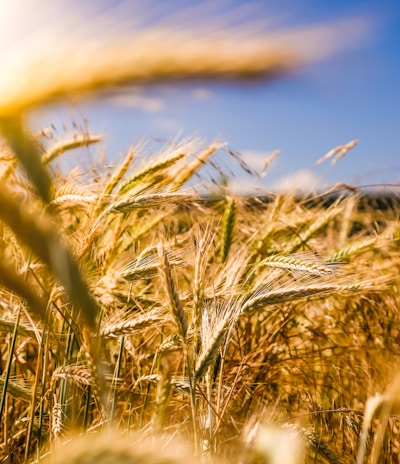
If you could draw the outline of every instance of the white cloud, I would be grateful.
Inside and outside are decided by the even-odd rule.
[[[282,177],[276,182],[273,184],[272,189],[282,191],[291,191],[310,192],[318,190],[322,188],[323,184],[320,178],[315,175],[312,171],[307,169],[303,169]]]
[[[131,94],[127,95],[119,95],[115,96],[110,99],[115,105],[135,108],[139,108],[149,112],[159,112],[165,109],[165,102],[160,98],[146,96],[138,94]]]
[[[267,188],[261,179],[252,177],[253,178],[230,178],[228,183],[229,191],[235,195],[254,196],[261,196],[270,193],[271,190]]]
[[[197,88],[193,89],[192,94],[193,98],[198,101],[202,101],[209,100],[213,95],[213,93],[208,88],[202,87],[195,87]]]

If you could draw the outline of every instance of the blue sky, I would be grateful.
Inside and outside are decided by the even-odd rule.
[[[324,60],[299,68],[290,75],[267,82],[228,83],[200,81],[195,83],[159,85],[124,93],[123,97],[105,99],[95,102],[78,102],[77,107],[61,106],[35,114],[35,125],[45,125],[50,121],[68,126],[72,119],[87,118],[91,130],[105,132],[107,150],[109,158],[126,152],[132,142],[147,138],[170,138],[180,134],[187,136],[195,134],[211,142],[217,137],[242,154],[245,159],[257,169],[268,154],[279,148],[281,155],[272,166],[269,174],[263,181],[267,187],[273,187],[281,177],[290,176],[310,183],[317,177],[322,184],[343,181],[357,185],[383,183],[400,183],[400,1],[389,0],[343,1],[279,1],[254,1],[253,5],[258,17],[277,17],[284,26],[307,24],[349,17],[364,17],[369,25],[369,32],[361,39]],[[333,167],[327,162],[316,168],[315,161],[336,146],[346,143],[356,138],[361,142]],[[239,7],[246,2],[228,3],[228,8]],[[185,2],[175,3],[177,11]]]

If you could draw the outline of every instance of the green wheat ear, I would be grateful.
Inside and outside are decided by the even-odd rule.
[[[232,197],[228,199],[226,208],[224,212],[222,223],[221,245],[220,252],[220,257],[222,262],[226,262],[233,240],[234,232],[236,220],[237,212],[237,204],[235,198]]]

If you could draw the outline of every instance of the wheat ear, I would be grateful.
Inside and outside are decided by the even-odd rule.
[[[64,366],[61,366],[56,369],[55,370],[52,375],[52,389],[54,389],[54,383],[57,379],[61,379],[68,380],[72,381],[78,385],[93,385],[93,380],[91,372],[83,366],[73,365],[68,365]]]
[[[67,151],[82,147],[85,147],[92,144],[98,143],[103,140],[103,135],[93,135],[89,133],[85,133],[83,134],[75,134],[70,138],[58,142],[52,146],[42,155],[41,160],[44,165],[48,164],[52,161],[57,157],[61,155]]]
[[[196,249],[194,274],[193,283],[193,319],[192,324],[194,332],[194,353],[197,354],[200,349],[201,338],[200,335],[202,311],[204,304],[204,299],[205,283],[204,281],[209,250],[211,242],[211,238],[206,230],[207,235],[200,238],[198,245]]]
[[[132,150],[130,150],[121,165],[117,168],[115,170],[111,177],[103,189],[103,193],[98,203],[95,208],[93,213],[93,217],[97,217],[100,213],[103,208],[105,201],[104,199],[108,197],[112,193],[123,177],[127,171],[134,157],[135,152]]]
[[[210,333],[203,333],[202,345],[202,349],[196,361],[194,378],[195,382],[199,382],[208,369],[216,359],[220,348],[225,341],[230,328],[236,319],[236,315],[235,306],[227,302],[227,306],[221,310],[222,314],[213,327],[210,327]],[[204,313],[203,317],[207,317]]]
[[[120,276],[129,281],[141,278],[145,278],[157,274],[159,267],[159,258],[153,247],[149,247],[142,252],[139,257],[134,259],[120,270]],[[169,266],[177,266],[184,265],[184,261],[178,253],[166,251]]]
[[[309,260],[300,259],[296,257],[288,256],[273,255],[267,258],[260,262],[259,267],[266,266],[273,268],[277,268],[289,270],[294,271],[304,272],[311,275],[323,275],[330,274],[334,271],[329,267],[317,262]]]
[[[314,236],[322,229],[339,215],[342,211],[343,207],[339,205],[328,210],[322,214],[316,219],[312,221],[305,231],[300,232],[299,236],[294,239],[285,246],[283,252],[285,254],[289,254],[293,253],[303,246]]]
[[[235,199],[232,197],[228,199],[225,211],[223,216],[222,223],[221,243],[220,248],[220,257],[222,262],[225,262],[228,256],[233,240],[234,230],[237,213],[237,204]]]
[[[109,207],[105,210],[104,214],[115,213],[126,213],[134,210],[158,206],[172,203],[176,204],[194,200],[193,195],[186,193],[162,193],[160,194],[150,194],[134,196],[117,201],[109,205]]]
[[[317,161],[316,163],[317,165],[331,158],[331,162],[333,166],[337,161],[342,158],[346,155],[348,151],[355,147],[359,142],[358,140],[352,140],[346,144],[338,146],[331,150]]]
[[[179,335],[181,336],[183,341],[186,341],[186,337],[188,325],[187,318],[178,294],[176,290],[176,286],[172,276],[172,272],[166,251],[162,243],[160,243],[158,247],[158,254],[160,265],[160,269],[163,280],[165,290],[168,297],[169,306],[170,306],[174,320],[178,330]]]
[[[205,150],[189,165],[184,167],[175,178],[169,190],[171,192],[177,191],[181,187],[190,179],[193,175],[206,161],[209,157],[217,151],[220,146],[219,144],[212,144]]]
[[[185,153],[174,153],[173,155],[150,163],[146,166],[140,171],[136,173],[122,184],[118,192],[120,194],[125,194],[135,186],[138,182],[151,177],[155,174],[161,172],[175,164],[176,162],[185,157]]]
[[[149,327],[155,327],[159,325],[168,321],[165,314],[160,313],[160,311],[153,311],[151,312],[132,319],[124,320],[117,322],[105,324],[101,330],[100,335],[104,337],[116,337],[124,335],[130,335],[137,332]]]
[[[57,441],[61,435],[62,429],[62,420],[63,410],[62,406],[59,402],[55,401],[51,411],[51,434],[53,438]]]
[[[160,367],[160,373],[158,377],[156,399],[155,404],[155,408],[153,413],[152,422],[152,427],[155,432],[161,432],[165,423],[166,417],[166,413],[168,405],[170,400],[171,394],[171,372],[168,364],[164,362]]]
[[[328,257],[327,262],[346,262],[351,258],[361,254],[364,252],[373,248],[377,241],[376,237],[371,238],[362,239],[344,247],[338,250]]]
[[[370,288],[364,281],[359,283],[349,284],[330,284],[326,283],[306,285],[292,286],[275,290],[268,290],[268,288],[264,290],[255,292],[253,295],[246,299],[241,308],[241,313],[243,314],[257,309],[261,309],[269,305],[273,305],[278,303],[294,301],[315,296],[324,296],[343,293],[354,292],[369,287],[371,291],[375,288],[372,284]]]

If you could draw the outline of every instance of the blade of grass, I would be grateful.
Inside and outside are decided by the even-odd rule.
[[[81,310],[81,314],[85,322],[92,330],[96,330],[96,320],[98,312],[97,305],[81,275],[78,265],[70,251],[61,241],[56,232],[57,228],[53,221],[44,214],[40,217],[36,214],[26,211],[6,189],[1,189],[0,194],[0,218],[14,231],[15,235],[33,251],[44,263],[48,264],[64,287],[73,304]]]
[[[41,149],[37,141],[27,133],[23,127],[22,117],[17,117],[0,118],[0,129],[3,135],[21,163],[30,179],[44,202],[48,203],[51,199],[51,180],[47,171],[43,166],[41,160]]]
[[[3,413],[4,411],[4,407],[6,402],[7,388],[11,373],[11,369],[14,353],[18,331],[18,326],[20,318],[21,310],[20,306],[17,312],[17,316],[15,322],[15,326],[11,342],[9,356],[7,362],[3,384],[3,389],[1,397],[0,410],[0,422],[2,422]]]

